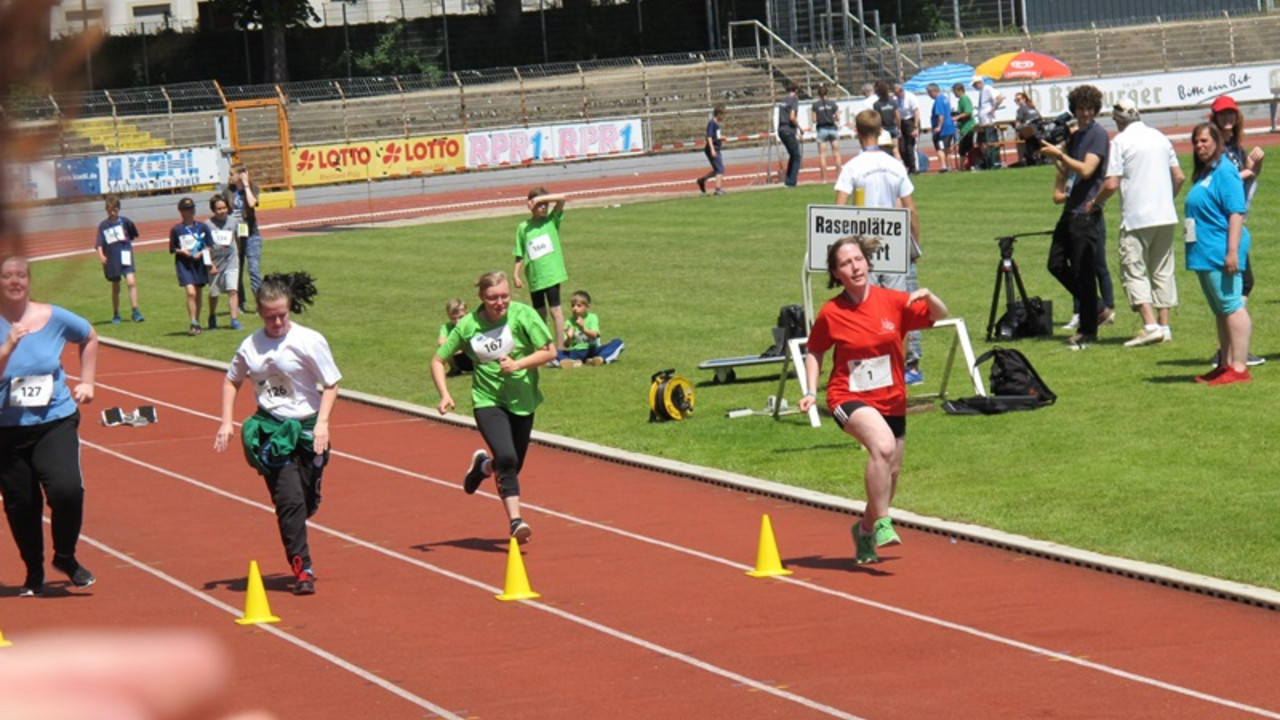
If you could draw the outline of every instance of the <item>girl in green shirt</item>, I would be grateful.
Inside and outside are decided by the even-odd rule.
[[[518,475],[524,462],[531,436],[535,410],[543,399],[538,387],[538,367],[556,358],[552,336],[545,323],[530,306],[512,301],[506,273],[496,271],[482,275],[477,283],[481,307],[459,319],[431,361],[432,379],[441,398],[436,409],[443,415],[456,407],[447,384],[447,362],[454,352],[461,350],[473,361],[472,399],[476,424],[489,449],[475,451],[464,480],[464,491],[472,495],[487,476],[496,475],[498,488],[509,522],[511,536],[523,543],[529,539],[532,529],[520,516]]]

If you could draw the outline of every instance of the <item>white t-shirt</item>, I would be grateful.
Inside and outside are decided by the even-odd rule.
[[[995,93],[990,87],[985,85],[978,92],[978,96],[976,113],[978,123],[985,125],[994,123],[996,106]]]
[[[911,196],[914,191],[914,186],[903,164],[891,155],[877,147],[864,147],[861,153],[846,163],[842,168],[834,187],[835,191],[846,193],[853,198],[856,188],[863,188],[865,207],[898,208],[898,200]]]
[[[1171,168],[1178,167],[1178,159],[1172,144],[1162,132],[1135,120],[1111,141],[1106,177],[1120,177],[1121,209],[1121,229],[1131,230],[1177,224],[1177,213],[1173,195]]]
[[[895,97],[900,120],[912,120],[917,118],[919,114],[919,105],[915,94],[910,92],[904,91],[901,97]]]
[[[292,322],[289,329],[282,338],[271,338],[261,329],[246,338],[239,347],[228,369],[227,378],[237,385],[247,378],[251,381],[258,405],[279,419],[304,419],[319,412],[323,386],[337,385],[342,376],[335,363],[326,339],[316,331]]]

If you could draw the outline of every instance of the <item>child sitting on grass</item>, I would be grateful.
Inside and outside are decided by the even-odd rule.
[[[572,316],[564,322],[564,349],[557,353],[562,368],[576,367],[585,364],[598,366],[615,361],[626,345],[619,339],[615,338],[602,345],[600,341],[599,319],[595,313],[590,312],[591,297],[585,290],[577,290],[571,297]]]
[[[453,298],[446,303],[446,310],[448,321],[441,326],[438,336],[438,345],[444,345],[450,333],[461,319],[467,315],[468,307],[465,301],[459,298]],[[460,349],[449,358],[447,376],[451,377],[474,371],[471,359]]]

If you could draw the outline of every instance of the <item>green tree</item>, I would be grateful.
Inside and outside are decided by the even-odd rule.
[[[264,55],[267,68],[267,79],[270,83],[288,81],[288,66],[285,33],[286,28],[303,26],[320,20],[307,0],[211,0],[231,15],[240,27],[259,26],[263,29]]]

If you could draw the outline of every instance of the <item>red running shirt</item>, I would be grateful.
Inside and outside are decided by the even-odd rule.
[[[832,410],[850,400],[861,401],[886,416],[900,416],[906,413],[903,339],[908,331],[932,327],[928,304],[922,300],[907,306],[908,293],[871,286],[866,300],[855,304],[843,292],[823,305],[808,337],[807,346],[809,353],[824,354],[834,346],[833,367],[827,384],[827,405]]]

